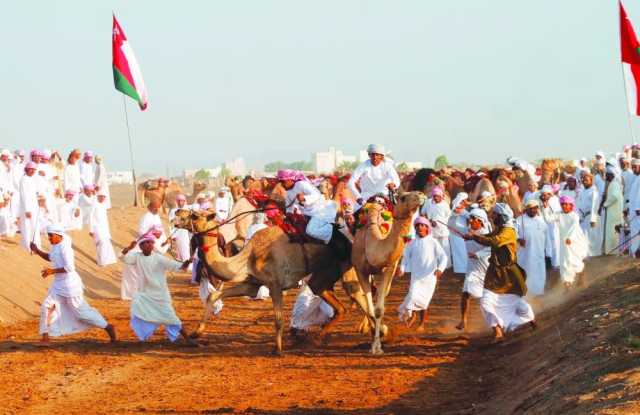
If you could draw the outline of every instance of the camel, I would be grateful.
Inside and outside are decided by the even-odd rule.
[[[382,324],[385,308],[385,299],[389,292],[394,274],[404,249],[404,237],[411,228],[413,215],[425,201],[425,195],[418,191],[400,194],[393,213],[394,221],[388,234],[383,237],[379,225],[381,217],[382,206],[374,205],[367,211],[368,223],[367,228],[362,228],[356,233],[352,249],[352,262],[357,274],[361,286],[367,299],[367,314],[374,324],[374,336],[371,348],[371,354],[382,354],[381,337],[381,332],[386,331]],[[373,276],[373,282],[377,289],[377,298],[374,306],[372,295],[372,284],[369,276]]]
[[[561,176],[561,171],[563,164],[562,160],[556,159],[543,159],[541,163],[541,184],[556,184],[560,182]]]
[[[176,206],[175,199],[177,195],[182,193],[182,189],[178,183],[165,179],[160,178],[156,180],[147,180],[137,185],[138,199],[141,205],[145,207],[150,200],[158,200],[161,204],[163,213],[167,213],[167,207],[172,208]]]
[[[202,334],[211,314],[213,304],[220,299],[241,296],[255,296],[260,286],[265,285],[269,288],[273,304],[275,320],[275,353],[280,354],[283,348],[283,291],[297,287],[300,280],[311,273],[311,280],[317,279],[332,282],[319,295],[335,309],[334,318],[323,327],[322,335],[326,334],[335,323],[345,315],[346,309],[331,290],[337,272],[343,277],[343,285],[346,290],[358,290],[358,285],[353,283],[355,279],[348,272],[354,273],[349,259],[340,261],[333,250],[325,244],[303,244],[290,242],[289,238],[280,227],[273,226],[257,232],[240,253],[232,257],[224,257],[217,248],[217,234],[212,231],[216,223],[213,215],[194,213],[187,210],[179,210],[173,223],[176,227],[188,229],[202,236],[204,262],[216,277],[224,281],[240,283],[213,293],[208,297],[203,318],[192,336],[197,337]],[[348,293],[362,308],[366,307],[366,299],[362,291]]]
[[[188,204],[192,204],[196,202],[197,195],[206,190],[207,189],[207,185],[204,181],[198,180],[197,180],[193,182],[192,190],[192,194],[189,196],[187,196],[187,202]]]
[[[243,196],[235,202],[229,216],[231,222],[220,225],[219,231],[224,238],[226,244],[233,243],[238,251],[245,245],[243,244],[246,239],[248,227],[253,223],[256,207],[251,204],[246,197]]]

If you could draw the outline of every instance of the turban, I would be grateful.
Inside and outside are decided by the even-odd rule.
[[[10,151],[6,149],[4,149],[0,152],[0,156],[10,157],[11,155]]]
[[[434,196],[440,195],[438,196],[443,196],[444,194],[443,190],[439,187],[438,188],[437,186],[433,188],[431,194],[432,198]]]
[[[17,150],[16,153],[19,157],[20,156],[24,157],[26,154],[24,150]]]
[[[69,189],[65,191],[65,195],[75,196],[75,191]]]
[[[624,145],[623,149],[625,150],[623,151],[631,150],[632,146],[627,144],[628,145]]]
[[[176,197],[176,201],[186,201],[186,199],[185,195],[181,194],[178,194]]]
[[[553,194],[554,192],[552,185],[546,184],[542,187],[541,192],[542,193],[546,193]]]
[[[530,208],[539,207],[539,202],[535,199],[531,198],[533,199],[529,199],[525,205],[525,208]]]
[[[212,206],[211,202],[207,201],[206,202],[199,204],[199,209],[202,210],[207,210],[212,208]]]
[[[47,226],[46,231],[49,234],[55,234],[60,236],[64,236],[64,229],[61,224],[51,224]]]
[[[468,194],[464,192],[460,192],[456,197],[452,203],[453,210],[454,209],[456,209],[459,205],[461,203],[469,198],[469,196]]]
[[[51,157],[51,151],[46,149],[42,151],[40,155],[41,155],[41,157],[47,160],[49,160]]]
[[[36,163],[32,162],[34,161],[28,161],[25,166],[25,170],[30,169],[34,169],[34,171],[37,167]]]
[[[295,170],[289,169],[282,169],[284,170],[279,170],[277,173],[277,179],[281,181],[287,180],[298,181],[306,179],[303,173]]]
[[[640,166],[640,159],[638,159],[634,158],[633,160],[632,158],[631,165],[634,166]]]
[[[489,223],[488,217],[486,212],[484,209],[478,208],[474,208],[469,212],[469,216],[481,220],[485,225]]]
[[[206,197],[204,193],[198,193],[196,197],[196,201],[198,199],[206,199]]]
[[[92,157],[94,156],[93,152],[88,150],[89,151],[85,151],[84,155],[85,159],[87,157]]]
[[[92,191],[96,188],[93,185],[87,184],[88,185],[84,185],[83,188],[85,190]]]
[[[101,191],[99,191],[97,195],[98,197],[102,196],[103,197],[107,197],[106,191],[105,193],[102,189]]]
[[[604,152],[600,151],[598,151],[595,153],[595,157],[597,158],[601,158],[604,159],[605,157],[605,156]]]
[[[614,166],[608,165],[606,169],[606,173],[608,174],[617,175],[617,168],[616,170]]]
[[[415,220],[414,222],[414,226],[421,224],[425,225],[430,228],[430,222],[426,218],[422,216],[418,216]]]
[[[138,244],[141,244],[145,242],[155,242],[157,238],[155,236],[152,232],[148,232],[144,234],[138,239]]]
[[[379,144],[370,144],[367,148],[367,153],[370,154],[377,154],[386,155],[386,152],[385,147]]]
[[[164,230],[163,227],[161,225],[155,224],[149,230],[149,232],[162,232],[163,234]]]
[[[566,195],[560,197],[560,204],[568,204],[575,205],[575,201],[573,198],[573,197]]]

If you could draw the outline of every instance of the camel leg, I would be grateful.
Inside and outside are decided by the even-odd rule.
[[[259,286],[248,282],[244,282],[227,289],[224,289],[210,293],[207,299],[205,306],[204,314],[197,328],[190,336],[192,338],[199,338],[204,331],[207,323],[210,319],[213,312],[213,306],[216,301],[232,297],[249,296],[254,296],[258,293]]]
[[[362,295],[355,298],[363,302],[357,302],[361,307],[365,315],[357,330],[364,334],[370,333],[370,327],[375,324],[374,305],[372,295],[372,288],[370,278],[370,276],[363,274],[356,269],[358,279],[362,291]]]
[[[284,325],[283,310],[283,293],[281,287],[269,287],[273,305],[274,311],[275,322],[276,340],[276,346],[273,354],[282,355],[283,345],[282,346],[283,338]]]
[[[338,299],[333,291],[329,290],[324,290],[319,296],[332,307],[334,311],[334,315],[332,319],[324,325],[319,336],[323,337],[327,335],[335,324],[343,318],[346,312],[346,309],[339,299]]]
[[[396,267],[389,267],[385,269],[380,277],[375,280],[379,281],[376,302],[374,310],[375,320],[375,329],[374,338],[371,349],[371,353],[375,355],[379,355],[383,354],[381,342],[382,323],[384,315],[386,294],[390,288],[392,277]]]
[[[358,328],[358,332],[365,334],[370,333],[370,325],[369,312],[367,298],[363,290],[357,281],[347,281],[343,280],[342,283],[343,288],[350,298],[360,309],[363,313],[363,317],[361,322]]]

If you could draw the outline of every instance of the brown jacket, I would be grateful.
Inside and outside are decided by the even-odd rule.
[[[487,235],[473,235],[473,239],[480,244],[491,247],[491,256],[489,260],[489,266],[486,273],[484,284],[484,288],[498,294],[514,294],[519,296],[523,296],[527,294],[526,277],[526,273],[517,263],[517,237],[515,229],[510,227],[502,227]]]

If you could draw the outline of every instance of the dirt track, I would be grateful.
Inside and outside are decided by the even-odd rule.
[[[369,356],[367,339],[353,332],[359,316],[352,312],[325,345],[309,343],[295,347],[288,341],[285,357],[272,357],[272,326],[270,301],[227,300],[221,317],[210,325],[201,347],[192,349],[166,343],[159,335],[146,345],[135,341],[128,327],[128,304],[117,300],[91,300],[117,328],[122,341],[115,345],[106,344],[106,334],[97,330],[54,341],[50,348],[37,347],[37,325],[34,320],[0,329],[0,406],[5,413],[186,413],[365,413],[474,413],[541,413],[535,409],[542,404],[552,405],[543,397],[523,407],[515,405],[537,389],[521,376],[518,368],[526,370],[536,362],[519,356],[529,347],[545,358],[537,364],[543,375],[568,358],[567,362],[584,361],[584,356],[563,357],[561,347],[580,338],[581,334],[563,326],[564,339],[557,338],[558,309],[550,310],[548,318],[542,317],[540,331],[516,334],[505,346],[488,346],[486,336],[477,333],[470,337],[457,334],[453,327],[458,316],[458,297],[461,280],[448,276],[439,286],[434,299],[428,332],[419,336],[405,331],[396,323],[396,341],[385,345],[386,354],[381,357]],[[187,326],[193,328],[202,310],[194,287],[187,284],[185,274],[173,278],[172,288],[177,311]],[[406,291],[407,281],[398,280],[390,295],[389,318],[396,322],[396,309]],[[635,296],[640,290],[636,269],[632,269],[621,278],[635,278]],[[481,327],[479,309],[472,309],[472,328]],[[610,266],[606,263],[597,268],[628,269],[628,265]],[[295,294],[291,291],[286,298],[287,307],[292,305]],[[544,413],[557,413],[551,405]],[[627,281],[618,288],[623,291],[629,286]],[[595,302],[588,290],[583,295]],[[630,349],[638,362],[639,353]],[[510,388],[510,383],[526,390]],[[552,344],[551,348],[538,346]]]

